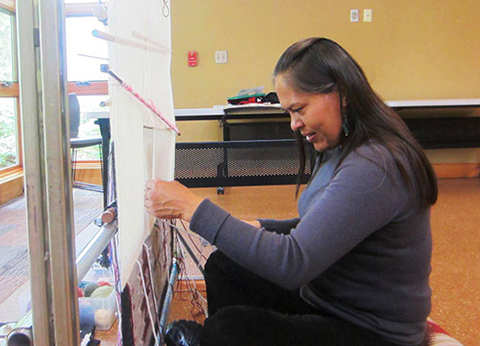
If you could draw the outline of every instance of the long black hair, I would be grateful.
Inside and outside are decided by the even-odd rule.
[[[423,150],[399,115],[384,103],[371,87],[362,69],[354,59],[339,45],[333,41],[325,38],[309,38],[297,42],[292,45],[282,54],[275,67],[273,78],[281,74],[289,85],[296,91],[314,94],[327,94],[337,90],[339,95],[345,136],[342,141],[343,150],[339,166],[349,153],[369,141],[374,140],[383,145],[390,151],[399,170],[403,181],[412,191],[415,183],[418,187],[421,207],[427,207],[436,203],[438,192],[436,177],[434,170]],[[416,183],[410,178],[406,164],[410,164],[416,177]],[[299,176],[303,176],[305,164],[303,162]],[[303,157],[305,156],[303,147]]]

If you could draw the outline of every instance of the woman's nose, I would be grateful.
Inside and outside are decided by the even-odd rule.
[[[291,118],[290,125],[292,130],[295,131],[299,129],[303,126],[303,122],[301,121],[300,117],[295,115],[296,114],[291,114]]]

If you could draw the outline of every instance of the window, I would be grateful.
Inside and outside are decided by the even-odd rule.
[[[3,169],[19,165],[19,153],[17,119],[17,109],[16,104],[17,102],[15,98],[1,97],[0,100],[0,169]]]
[[[108,62],[108,43],[92,36],[92,30],[105,31],[105,25],[92,16],[92,3],[81,5],[81,1],[65,1],[67,14],[66,25],[67,73],[69,85],[69,92],[77,92],[81,113],[79,137],[100,136],[99,126],[94,123],[95,119],[85,117],[84,113],[96,111],[107,111],[108,109],[99,105],[108,100],[107,74],[100,72],[100,65]],[[97,147],[90,147],[79,150],[76,157],[76,161],[86,161],[99,160],[100,156]]]
[[[92,34],[92,30],[105,31],[104,25],[98,21],[95,17],[68,17],[66,20],[66,39],[67,55],[68,77],[68,81],[97,81],[101,80],[106,81],[108,76],[104,73],[100,72],[100,65],[108,62],[107,58],[108,54],[106,41],[95,38]]]
[[[21,164],[19,133],[18,109],[17,105],[18,101],[18,84],[16,80],[16,61],[14,37],[15,19],[14,14],[7,10],[0,8],[0,172],[20,166]]]
[[[84,114],[89,112],[104,111],[108,111],[110,108],[100,106],[101,103],[106,101],[107,96],[97,95],[87,95],[85,96],[78,96],[81,112]],[[80,120],[79,137],[91,137],[100,136],[99,126],[95,123],[95,119],[89,118],[82,116]],[[79,150],[76,156],[76,161],[89,161],[98,160],[100,154],[97,146],[91,147],[83,148]]]
[[[14,30],[14,15],[8,11],[0,8],[0,40],[1,44],[0,53],[0,80],[5,81],[14,81],[14,50],[13,52],[14,44],[13,40]]]
[[[92,1],[65,0],[67,17],[66,26],[69,92],[76,92],[79,97],[82,113],[101,109],[99,109],[100,102],[107,99],[108,89],[107,76],[100,72],[100,64],[109,62],[105,59],[108,55],[107,43],[92,36],[92,30],[105,30],[104,24],[100,23],[92,14]],[[18,90],[15,33],[15,17],[14,12],[0,7],[0,175],[22,166],[21,153],[21,136],[18,101],[19,94]],[[99,136],[98,126],[94,124],[94,119],[82,119],[80,131],[81,136]],[[100,159],[97,151],[86,150],[77,157],[82,160]]]
[[[24,316],[30,306],[30,295],[28,256],[27,228],[25,218],[25,200],[21,198],[10,202],[8,208],[2,209],[10,214],[6,219],[0,212],[0,236],[10,241],[0,244],[0,272],[3,286],[0,290],[0,321],[17,321]],[[16,172],[15,167],[21,168],[21,133],[18,100],[19,96],[17,77],[15,19],[13,9],[14,0],[0,0],[0,6],[11,3],[11,12],[0,7],[0,177]],[[98,73],[98,65],[93,68],[98,75],[90,74],[90,68],[83,62],[94,61],[99,64],[104,61],[81,58],[78,62],[68,61],[68,67],[77,70],[83,70],[81,75],[69,69],[69,91],[77,93],[82,112],[106,110],[100,107],[100,102],[105,101],[108,93],[106,76],[100,77]],[[75,228],[78,234],[101,212],[103,199],[101,194],[82,191],[74,199]],[[78,11],[74,17],[67,19],[67,25],[70,31],[75,30],[90,34],[97,24],[92,17],[79,17]],[[94,124],[94,119],[81,119],[80,136],[98,136],[98,125]],[[93,53],[81,47],[85,47],[76,33],[69,32],[67,46],[85,54]],[[75,9],[82,11],[83,15],[91,13],[91,4],[95,1],[89,0],[90,4],[82,4]],[[0,197],[4,197],[2,192],[11,189],[10,181],[0,183]],[[85,152],[85,160],[98,160],[98,153]],[[106,54],[107,43],[99,41],[104,45],[103,52],[97,46],[95,55]],[[87,236],[82,235],[80,242],[89,240]],[[78,80],[90,82],[76,84]],[[67,14],[72,4],[67,4]],[[2,186],[9,185],[2,191]],[[0,345],[3,340],[0,336]]]

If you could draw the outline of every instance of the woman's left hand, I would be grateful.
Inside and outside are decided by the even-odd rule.
[[[158,218],[171,219],[180,218],[189,222],[191,219],[195,211],[203,199],[193,193],[185,186],[175,181],[170,182],[161,180],[151,180],[146,182],[145,193],[145,199],[144,204],[148,213]]]

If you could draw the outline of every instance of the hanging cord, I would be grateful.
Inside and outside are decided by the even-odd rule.
[[[203,314],[206,317],[208,317],[208,312],[206,306],[207,300],[200,294],[195,282],[188,273],[185,265],[185,261],[181,261],[180,269],[180,279],[178,282],[179,286],[181,279],[185,282],[187,287],[187,291],[189,292],[191,297],[190,302],[192,306],[191,314],[195,322],[198,316]],[[182,258],[187,258],[183,250],[182,246],[179,246]],[[198,313],[194,313],[195,309],[199,311]],[[180,298],[185,301],[188,299]],[[178,236],[178,232],[176,235]]]
[[[163,16],[167,18],[170,14],[170,9],[168,4],[168,0],[161,0],[163,1],[163,5],[162,12]]]
[[[187,235],[197,251],[201,255],[203,260],[206,260],[207,258],[195,243],[195,238],[201,242],[206,242],[203,238],[193,233],[189,232],[183,220],[178,219],[183,227],[177,227],[177,219],[170,220],[160,219],[156,219],[159,221],[175,230],[174,235],[174,258],[177,262],[179,270],[179,279],[177,282],[177,289],[178,289],[181,281],[185,282],[187,290],[191,297],[190,302],[192,305],[191,315],[196,320],[202,314],[206,317],[208,317],[207,304],[207,299],[200,293],[196,284],[189,274],[186,268],[186,263],[185,259],[187,258],[185,251],[187,251],[192,259],[203,274],[203,269],[200,263],[180,233],[188,234]],[[180,296],[181,300],[187,301],[189,299],[185,299]],[[157,231],[161,230],[157,226]],[[196,309],[198,312],[194,313]]]
[[[168,220],[162,219],[158,219],[156,220],[160,221],[166,225],[167,225],[175,229],[176,230],[189,235],[190,236],[196,238],[201,241],[203,242],[204,240],[204,238],[203,238],[198,235],[194,233],[192,233],[187,230],[188,228],[184,225],[182,220],[180,220],[184,228],[181,228],[176,225],[173,223],[166,221]]]
[[[153,279],[152,273],[152,269],[150,257],[150,248],[144,243],[143,245],[145,249],[147,256],[147,261],[149,272],[151,286],[153,298],[154,302],[155,310],[158,316],[158,303],[156,298],[156,294],[155,285]],[[157,320],[156,322],[158,323],[158,317]]]
[[[202,250],[197,247],[199,246],[197,246],[192,238],[192,233],[187,231],[187,228],[184,223],[183,220],[180,219],[180,223],[181,223],[183,228],[187,234],[191,242],[204,260],[207,260],[207,257],[204,255]],[[198,236],[198,238],[201,242],[205,240],[202,237]]]

